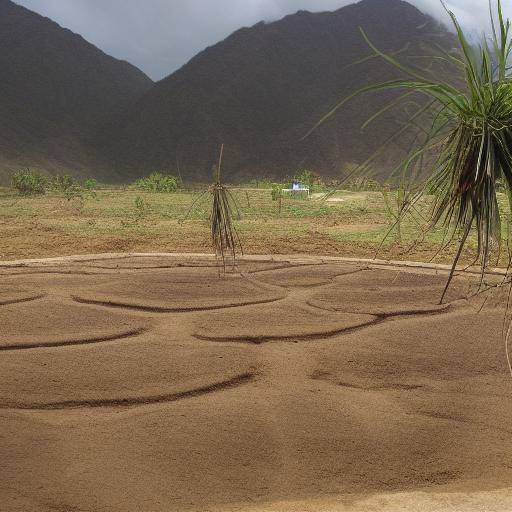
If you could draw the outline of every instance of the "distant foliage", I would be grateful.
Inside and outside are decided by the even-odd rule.
[[[27,196],[41,195],[45,194],[48,184],[48,179],[43,175],[30,169],[26,169],[15,172],[11,179],[11,185],[20,195]]]
[[[176,177],[169,175],[165,175],[161,173],[155,172],[149,176],[138,180],[132,184],[131,188],[149,192],[170,193],[175,193],[178,189],[178,181]]]
[[[149,208],[149,205],[145,202],[143,198],[139,196],[138,195],[135,199],[134,203],[137,217],[140,219],[144,216]]]
[[[94,179],[86,179],[83,185],[84,195],[84,197],[87,197],[98,200],[98,196],[96,191],[98,184],[96,180]]]
[[[342,183],[341,185],[343,189],[356,192],[367,191],[382,191],[382,185],[377,181],[373,179],[365,177],[358,177]]]
[[[259,189],[272,189],[274,185],[274,182],[269,179],[265,178],[263,179],[259,179],[255,180],[249,184],[252,185],[254,182],[254,186]]]
[[[62,193],[73,187],[75,184],[73,177],[67,174],[63,175],[58,175],[54,177],[51,182],[51,187],[53,191]]]
[[[87,197],[96,197],[95,189],[97,185],[96,180],[92,179],[86,180],[83,186],[78,182],[69,174],[58,175],[50,178],[37,172],[27,169],[16,172],[11,179],[11,186],[21,195],[26,196],[41,195],[49,191],[62,195],[69,201],[73,199],[83,199]]]
[[[51,184],[53,191],[62,194],[69,200],[76,198],[82,198],[83,194],[83,189],[80,185],[71,175],[66,174],[64,175],[59,175],[54,177]]]
[[[90,178],[92,179],[87,179],[84,183],[84,187],[88,192],[92,192],[96,190],[98,186],[97,180]]]
[[[272,184],[271,192],[271,196],[273,201],[277,201],[278,199],[282,197],[282,191],[283,185],[279,184]]]
[[[301,172],[297,177],[298,181],[309,188],[311,193],[312,191],[313,193],[313,189],[315,182],[315,176],[313,172],[309,170],[306,169]]]

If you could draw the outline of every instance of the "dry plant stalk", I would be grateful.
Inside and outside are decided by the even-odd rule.
[[[225,272],[226,264],[226,256],[231,256],[234,265],[238,251],[243,254],[242,246],[235,226],[233,220],[240,217],[240,213],[235,200],[227,187],[222,184],[221,179],[221,171],[224,148],[222,143],[215,180],[209,189],[212,196],[212,206],[210,218],[211,234],[212,244],[216,257],[221,259]]]

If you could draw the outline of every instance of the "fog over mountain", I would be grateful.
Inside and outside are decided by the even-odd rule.
[[[23,5],[82,35],[86,39],[110,55],[128,61],[137,66],[155,80],[161,79],[182,66],[195,55],[206,47],[216,43],[243,26],[251,26],[262,20],[273,21],[300,10],[308,10],[314,12],[337,9],[354,1],[352,0],[147,0],[143,2],[138,0],[16,0],[18,4]],[[465,27],[478,33],[484,28],[483,20],[488,18],[488,0],[446,0],[446,5],[455,12]],[[443,21],[449,21],[440,0],[410,0],[413,5]],[[508,15],[512,15],[512,0],[504,0],[504,7]]]

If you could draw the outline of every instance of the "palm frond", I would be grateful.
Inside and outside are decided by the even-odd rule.
[[[503,16],[501,0],[497,0],[495,12],[489,0],[492,34],[477,47],[470,43],[454,14],[442,3],[453,23],[461,49],[457,56],[442,50],[443,58],[463,71],[464,85],[452,85],[440,79],[433,80],[398,60],[398,56],[380,51],[362,30],[363,36],[373,52],[408,78],[368,86],[356,91],[333,107],[313,129],[333,115],[350,100],[362,94],[387,90],[402,90],[406,98],[410,92],[418,92],[428,97],[437,113],[425,141],[412,151],[399,168],[406,171],[427,154],[433,154],[424,189],[435,196],[429,224],[431,228],[441,225],[452,233],[451,237],[460,236],[459,245],[442,301],[455,272],[460,257],[473,229],[476,233],[477,242],[476,255],[484,276],[489,264],[492,252],[500,251],[501,237],[501,214],[497,196],[499,183],[503,182],[512,208],[512,81],[510,70],[512,47],[511,22]],[[394,106],[394,102],[389,108],[385,107],[370,118],[370,122]]]

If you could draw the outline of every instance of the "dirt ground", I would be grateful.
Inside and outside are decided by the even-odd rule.
[[[503,343],[504,292],[475,295],[476,279],[467,274],[456,277],[443,304],[438,304],[447,276],[439,271],[404,268],[391,269],[310,258],[245,258],[224,276],[210,257],[155,256],[38,263],[0,267],[0,511],[5,512],[167,512],[171,511],[252,512],[366,512],[433,511],[502,512],[512,511],[512,386]]]

